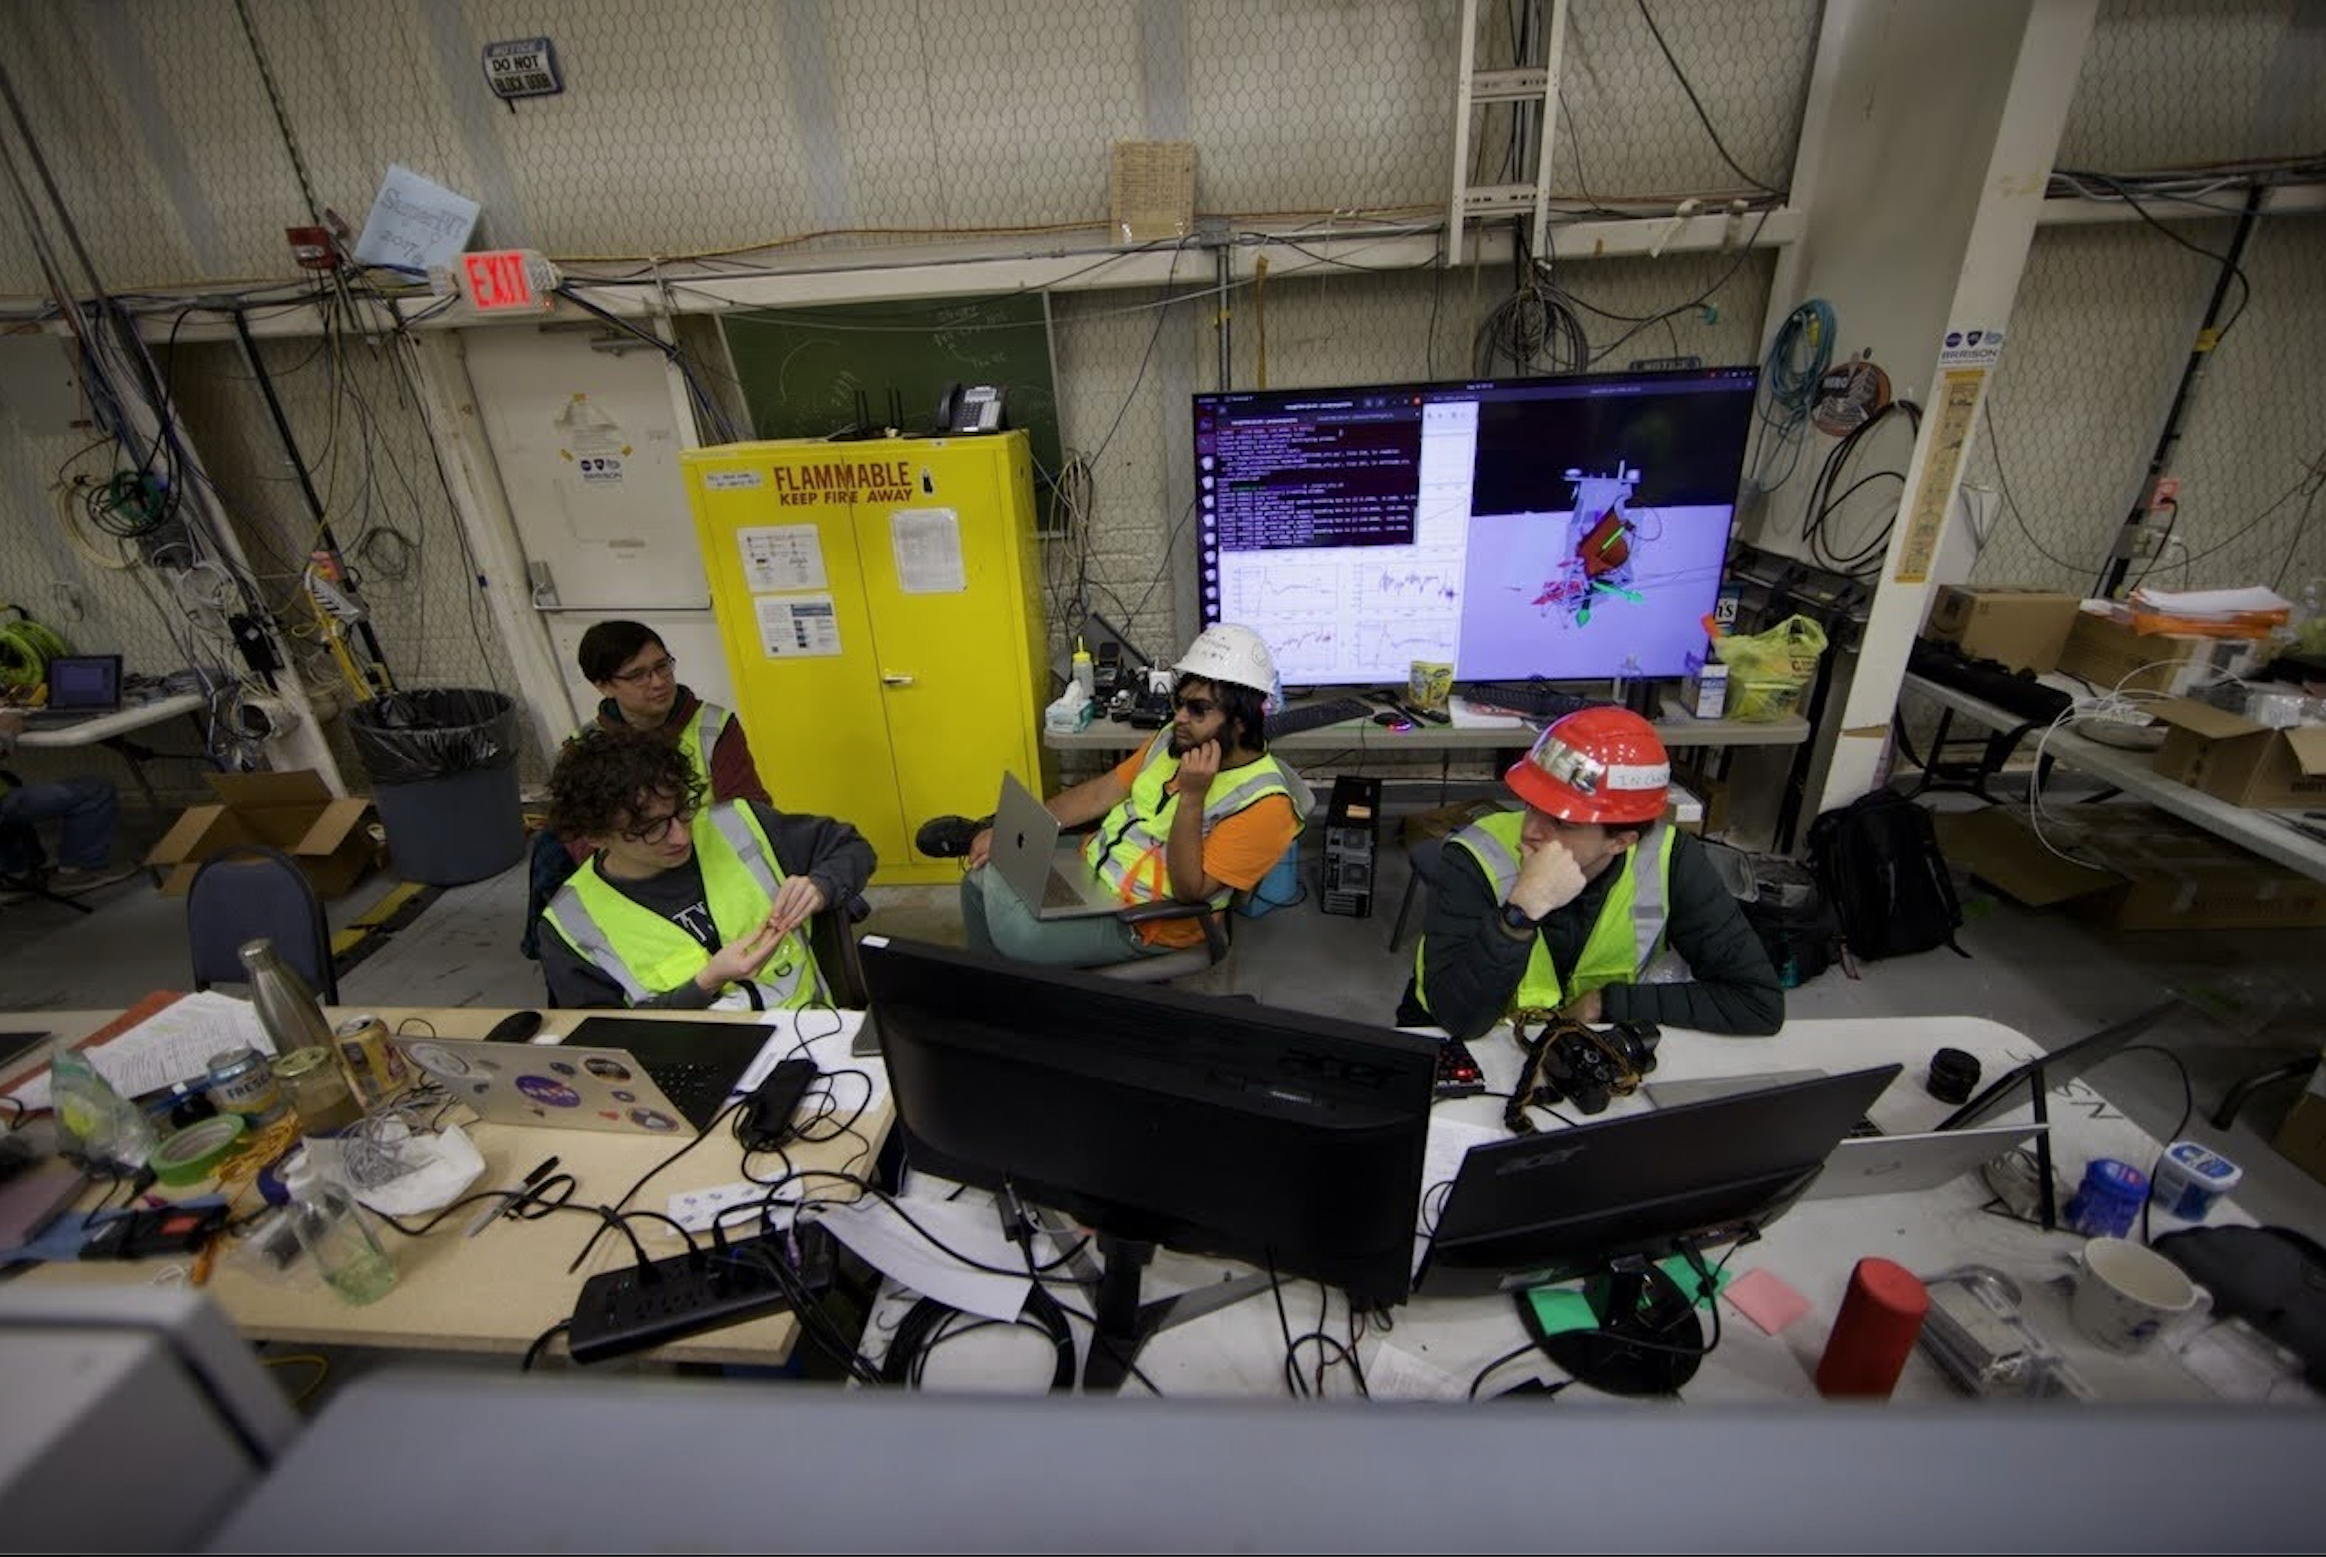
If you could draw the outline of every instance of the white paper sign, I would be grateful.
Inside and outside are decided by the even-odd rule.
[[[1970,367],[1992,368],[1998,361],[2005,333],[1998,329],[1972,327],[1960,330],[1949,330],[1943,338],[1940,359],[1940,369]]]
[[[480,210],[478,204],[399,165],[391,165],[357,242],[353,255],[358,263],[397,266],[422,272],[435,265],[449,265],[467,244]]]
[[[826,589],[828,584],[818,529],[812,524],[746,528],[735,532],[748,591],[757,594],[779,591]]]
[[[967,587],[956,511],[944,508],[895,510],[890,517],[891,538],[900,589],[908,594],[963,593]]]
[[[765,655],[770,658],[833,657],[842,653],[832,595],[824,594],[798,596],[761,596],[754,601]]]

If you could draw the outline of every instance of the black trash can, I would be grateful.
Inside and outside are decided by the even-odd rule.
[[[517,771],[518,715],[514,699],[494,690],[446,688],[396,692],[356,706],[349,715],[356,749],[371,777],[394,868],[407,879],[430,885],[459,885],[492,877],[520,861],[526,849]]]

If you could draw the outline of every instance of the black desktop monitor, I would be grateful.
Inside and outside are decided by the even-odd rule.
[[[1168,1306],[1137,1314],[1137,1272],[1157,1244],[1238,1259],[1344,1288],[1359,1307],[1403,1301],[1407,1291],[1438,1045],[1430,1039],[1257,1004],[983,959],[962,951],[893,938],[863,943],[870,1002],[912,1166],[1055,1208],[1096,1229],[1107,1265],[1097,1303],[1105,1347],[1093,1346],[1085,1386],[1111,1386]]]
[[[1760,370],[1747,366],[1566,377],[1203,394],[1193,399],[1202,619],[1250,625],[1269,643],[1287,685],[1404,685],[1414,659],[1450,662],[1463,682],[1679,677],[1703,662],[1739,489]]]
[[[1690,1255],[1754,1236],[1799,1200],[1842,1138],[1903,1068],[1894,1064],[1609,1119],[1470,1149],[1433,1223],[1417,1290],[1424,1297],[1521,1290],[1543,1283],[1588,1278],[1601,1329],[1548,1338],[1545,1349],[1572,1375],[1623,1393],[1669,1391],[1685,1380],[1703,1351],[1692,1294],[1680,1292],[1649,1263],[1676,1254]]]

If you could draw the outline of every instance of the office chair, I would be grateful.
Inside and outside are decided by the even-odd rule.
[[[1208,903],[1198,900],[1172,899],[1125,909],[1115,917],[1127,925],[1191,918],[1198,919],[1204,931],[1204,943],[1149,956],[1140,956],[1083,970],[1101,977],[1132,982],[1155,983],[1209,971],[1224,964],[1232,948],[1232,923],[1236,909],[1246,901],[1248,894],[1238,890],[1226,912],[1215,912]]]
[[[294,861],[278,850],[262,845],[241,845],[205,861],[193,879],[187,898],[187,921],[195,991],[207,990],[213,982],[245,982],[247,977],[238,948],[255,937],[270,937],[283,961],[309,983],[327,1005],[339,1000],[327,919],[311,885]]]

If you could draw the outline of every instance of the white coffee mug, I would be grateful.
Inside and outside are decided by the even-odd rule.
[[[2082,1269],[2071,1302],[2071,1314],[2079,1329],[2096,1344],[2112,1352],[2131,1354],[2146,1350],[2169,1321],[2209,1310],[2212,1296],[2167,1258],[2127,1239],[2103,1236],[2090,1239],[2077,1256]]]

